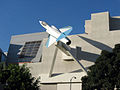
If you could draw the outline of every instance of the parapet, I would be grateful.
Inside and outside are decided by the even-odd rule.
[[[85,32],[89,34],[96,34],[100,33],[98,34],[102,33],[110,31],[109,30],[109,12],[103,12],[101,13],[95,13],[91,14],[91,20],[86,20],[85,23]]]
[[[110,17],[110,16],[109,12],[103,12],[101,13],[95,13],[91,14],[91,19],[89,20],[85,20],[85,33],[87,33],[93,35],[93,34],[96,35],[100,35],[104,33],[109,33],[110,31],[119,30],[120,30],[120,16]]]

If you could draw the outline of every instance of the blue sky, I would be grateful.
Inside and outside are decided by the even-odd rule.
[[[100,12],[109,11],[111,16],[120,16],[120,0],[0,0],[0,49],[1,47],[3,51],[8,51],[9,43],[10,43],[10,39],[12,35],[26,34],[28,33],[43,32],[45,29],[40,25],[38,21],[41,20],[45,21],[51,25],[55,25],[58,28],[64,27],[69,25],[73,27],[73,31],[70,33],[73,34],[84,33],[84,24],[85,20],[90,19],[91,12],[92,13],[96,13]]]

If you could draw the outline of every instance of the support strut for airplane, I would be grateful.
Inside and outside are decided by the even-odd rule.
[[[87,69],[82,65],[75,55],[76,54],[73,54],[72,50],[71,52],[71,47],[59,41],[57,44],[56,46],[55,44],[56,47],[53,59],[52,64],[50,70],[49,77],[53,76],[52,75],[53,70],[56,58],[58,50],[59,49],[60,50],[68,56],[71,56],[73,59],[75,61],[79,64],[82,70],[86,73],[87,73]]]

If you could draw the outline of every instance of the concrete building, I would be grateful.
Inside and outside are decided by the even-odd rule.
[[[56,47],[54,44],[48,48],[44,47],[47,39],[47,34],[43,32],[39,33],[20,35],[12,36],[8,53],[8,58],[7,62],[12,63],[28,62],[31,62],[26,64],[28,65],[26,66],[30,67],[32,75],[36,77],[41,77],[41,90],[81,90],[81,84],[82,86],[81,77],[85,75],[86,75],[86,73],[82,71],[82,70],[79,64],[75,61],[74,61],[72,57],[65,54],[59,49],[58,48],[57,54],[56,51]],[[92,65],[93,65],[95,61],[99,56],[101,52],[101,50],[106,50],[111,51],[115,44],[116,44],[120,43],[120,17],[110,17],[109,12],[104,12],[102,13],[97,13],[91,14],[91,19],[85,21],[85,32],[84,34],[70,35],[69,37],[72,42],[70,46],[76,57],[81,63],[85,68],[87,68]],[[32,50],[36,53],[35,54],[29,50],[29,48],[33,48]],[[37,49],[34,51],[35,48],[33,47],[34,45]],[[55,59],[55,63],[53,64],[54,57]],[[39,48],[35,45],[38,44]],[[56,58],[55,57],[55,56],[56,53]]]

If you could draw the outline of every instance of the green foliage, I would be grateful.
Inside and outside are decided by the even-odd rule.
[[[118,88],[120,88],[120,44],[116,44],[118,45],[115,45],[115,47],[112,52],[110,52],[103,50],[101,53],[100,57],[98,58],[93,66],[89,67],[89,72],[88,70],[87,76],[82,77],[82,89],[85,90],[95,90],[93,89],[102,90],[100,89],[105,90],[112,90],[116,87],[115,86]]]
[[[10,64],[4,68],[0,66],[0,80],[1,84],[5,85],[4,86],[4,89],[7,90],[38,90],[39,86],[38,87],[39,79],[40,78],[36,79],[33,77],[32,76],[30,72],[29,68],[24,65],[20,66],[18,65]]]

